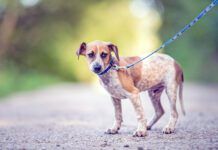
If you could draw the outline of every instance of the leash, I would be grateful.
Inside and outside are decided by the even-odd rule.
[[[188,24],[178,32],[171,38],[162,44],[160,47],[153,51],[151,53],[137,61],[131,64],[124,66],[118,66],[117,64],[113,64],[112,66],[111,62],[108,67],[105,67],[107,68],[98,75],[102,75],[108,72],[111,68],[115,70],[123,69],[127,69],[132,67],[137,64],[146,59],[155,53],[159,51],[164,48],[170,44],[183,34],[185,32],[189,29],[195,24],[204,16],[215,6],[218,4],[218,0],[213,0],[210,5],[209,5],[196,17]]]

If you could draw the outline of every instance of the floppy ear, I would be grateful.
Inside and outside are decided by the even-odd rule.
[[[84,42],[82,43],[81,44],[79,48],[76,53],[78,57],[78,60],[80,55],[84,55],[85,57],[86,47],[86,43]]]
[[[108,46],[109,50],[114,52],[117,59],[119,62],[120,58],[119,60],[119,55],[117,46],[111,43],[109,43]]]

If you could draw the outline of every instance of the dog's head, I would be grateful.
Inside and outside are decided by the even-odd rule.
[[[79,59],[80,54],[81,55],[85,56],[88,62],[90,70],[97,74],[103,71],[109,64],[111,60],[111,52],[114,52],[117,59],[119,62],[119,57],[118,50],[117,46],[109,42],[98,41],[94,41],[92,42],[88,43],[83,42],[80,46],[76,53]]]

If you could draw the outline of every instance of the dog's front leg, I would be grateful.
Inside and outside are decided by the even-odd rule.
[[[138,122],[138,126],[136,131],[134,132],[133,136],[136,136],[141,137],[146,136],[147,132],[146,121],[144,114],[144,112],[141,102],[140,97],[138,92],[137,94],[132,94],[130,98],[131,101],[134,107],[134,109],[136,113]]]
[[[112,96],[112,101],[114,106],[115,114],[115,120],[113,126],[111,128],[107,129],[106,133],[110,134],[114,134],[118,133],[119,128],[120,129],[122,121],[123,121],[122,118],[122,110],[121,103],[121,99],[113,98]]]

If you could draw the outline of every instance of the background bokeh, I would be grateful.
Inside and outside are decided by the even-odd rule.
[[[197,1],[183,0],[109,0],[72,0],[68,1],[58,0],[0,0],[0,96],[8,95],[14,92],[33,89],[61,82],[92,82],[97,78],[88,69],[84,58],[77,59],[75,53],[81,42],[88,42],[94,40],[99,40],[110,41],[117,45],[122,56],[144,55],[156,48],[194,18],[203,9],[212,1],[208,0],[201,0]],[[218,7],[216,7],[196,25],[181,38],[162,51],[169,54],[177,60],[182,66],[184,70],[186,80],[190,81],[210,83],[218,83]]]

